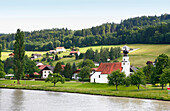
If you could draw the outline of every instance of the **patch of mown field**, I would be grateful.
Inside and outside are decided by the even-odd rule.
[[[33,81],[21,80],[21,84],[19,85],[16,84],[16,80],[4,80],[0,80],[0,87],[3,88],[11,88],[22,89],[39,90],[52,91],[63,92],[80,93],[87,94],[100,95],[111,96],[126,97],[139,98],[150,99],[165,100],[170,101],[170,95],[169,97],[168,92],[165,88],[162,91],[160,87],[156,87],[148,86],[146,89],[141,86],[139,91],[138,91],[136,86],[128,86],[130,87],[122,86],[118,86],[118,91],[116,91],[116,87],[114,86],[110,86],[107,84],[88,83],[74,82],[65,82],[64,84],[58,83],[57,83],[55,87],[54,87],[52,83],[46,83],[43,81]],[[13,82],[15,81],[15,83]]]

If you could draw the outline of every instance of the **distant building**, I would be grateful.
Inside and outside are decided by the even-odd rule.
[[[56,52],[65,52],[67,50],[63,47],[56,47]]]
[[[39,66],[44,64],[40,62],[36,62],[36,66]]]
[[[46,79],[50,73],[53,73],[54,69],[55,68],[49,65],[41,65],[39,66],[38,66],[41,71],[39,73],[41,74],[41,78]]]
[[[11,57],[14,57],[14,53],[12,53],[8,55]]]
[[[52,54],[56,54],[58,52],[55,50],[50,50],[49,53]]]
[[[70,55],[75,55],[76,53],[79,57],[80,53],[79,51],[72,51],[71,50]]]
[[[42,56],[41,54],[32,54],[31,59],[32,60],[33,60]]]
[[[98,67],[100,64],[100,63],[94,61],[94,65]]]

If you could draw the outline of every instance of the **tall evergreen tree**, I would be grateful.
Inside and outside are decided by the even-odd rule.
[[[75,62],[74,62],[72,66],[72,72],[76,71],[77,69]]]
[[[98,50],[96,50],[94,56],[94,61],[97,62],[101,62],[100,59],[100,52],[99,54]]]
[[[0,59],[1,61],[1,57],[2,47],[0,43],[0,45]]]
[[[70,63],[67,63],[64,69],[63,73],[65,78],[69,78],[72,79],[72,69]]]
[[[61,74],[62,69],[61,62],[57,62],[55,68],[54,69],[54,73],[60,73]]]
[[[16,34],[15,35],[15,41],[16,39],[14,46],[14,73],[17,80],[17,84],[20,84],[20,81],[19,81],[24,74],[24,58],[25,52],[24,37],[24,32],[19,29],[18,29]]]

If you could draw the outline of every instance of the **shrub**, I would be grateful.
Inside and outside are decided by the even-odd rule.
[[[84,78],[84,80],[82,81],[81,77],[79,80],[79,81],[83,82],[90,82],[90,78]]]

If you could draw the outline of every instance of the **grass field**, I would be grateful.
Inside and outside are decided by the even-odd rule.
[[[16,85],[18,84],[14,83],[14,80],[0,80],[0,87],[3,88],[16,88],[27,89],[40,90],[53,91],[64,92],[81,93],[88,94],[101,95],[114,96],[127,97],[140,98],[151,99],[166,100],[170,101],[170,95],[168,95],[168,91],[164,88],[162,91],[160,87],[155,87],[149,86],[148,85],[146,89],[141,86],[139,91],[138,91],[136,86],[132,86],[128,87],[124,86],[118,86],[118,91],[116,91],[116,87],[114,86],[110,86],[107,84],[101,84],[89,83],[71,82],[65,82],[64,84],[58,83],[57,83],[55,87],[54,87],[52,83],[46,83],[43,81],[27,81],[22,80],[20,85]],[[15,81],[16,83],[16,80]]]
[[[157,57],[158,56],[163,53],[168,54],[166,55],[170,56],[170,45],[168,44],[160,44],[162,45],[158,44],[128,44],[128,47],[133,48],[139,48],[139,49],[133,52],[132,52],[129,54],[130,60],[131,65],[133,65],[137,67],[141,67],[145,66],[147,61],[154,61]],[[103,46],[94,46],[79,48],[79,50],[81,53],[85,53],[87,49],[93,48],[91,49],[95,50],[98,49],[99,51],[101,47],[105,48],[114,47],[122,47],[125,45],[105,45]],[[62,61],[66,63],[70,62],[72,64],[74,62],[78,63],[79,62],[83,60],[75,60],[75,58],[63,58],[59,61]],[[26,51],[26,55],[31,56],[31,54],[35,53],[44,54],[46,53],[46,51],[42,52],[43,51]],[[10,52],[2,52],[2,58],[0,59],[4,60],[9,57],[8,55],[13,51],[8,51]],[[60,54],[58,54],[59,57],[63,57],[63,55],[69,55],[69,54],[68,50],[67,52],[64,52]],[[121,62],[122,60],[122,58],[117,59]],[[56,62],[57,61],[53,62],[53,65],[57,64],[56,63]],[[48,64],[46,61],[45,64]]]
[[[139,49],[133,52],[129,53],[130,61],[132,66],[133,65],[138,67],[142,67],[145,66],[147,61],[154,61],[157,57],[158,56],[163,53],[168,54],[166,55],[170,56],[170,45],[165,44],[164,46],[164,44],[160,45],[156,44],[128,44],[128,47],[133,48],[139,48]],[[82,48],[80,48],[80,52],[86,52],[87,49],[92,48],[94,50],[98,49],[99,51],[101,47],[105,48],[114,47],[121,47],[121,48],[125,45],[105,45],[103,46],[94,46]],[[120,61],[122,61],[122,58],[117,59]]]

